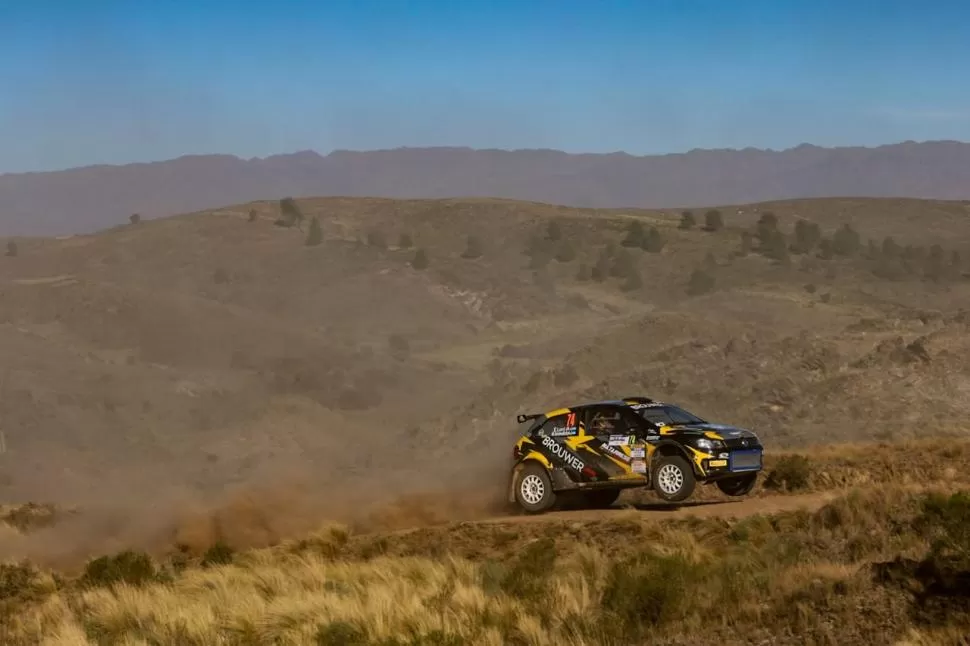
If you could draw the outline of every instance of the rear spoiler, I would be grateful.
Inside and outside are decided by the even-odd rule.
[[[525,422],[543,417],[545,415],[542,413],[537,413],[535,414],[518,414],[516,418],[517,423],[521,424]]]

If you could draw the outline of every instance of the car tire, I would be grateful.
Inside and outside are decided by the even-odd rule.
[[[535,463],[529,463],[519,470],[515,482],[514,496],[519,507],[527,513],[536,514],[550,510],[556,503],[557,497],[552,488],[552,482],[545,468]]]
[[[722,493],[730,496],[737,497],[744,496],[751,492],[757,481],[758,473],[752,473],[735,477],[727,478],[716,481],[716,484]]]
[[[652,478],[652,486],[655,492],[664,500],[670,502],[677,502],[685,500],[693,493],[696,483],[693,471],[687,460],[680,456],[660,456],[654,463]]]
[[[605,509],[611,507],[616,501],[620,494],[620,489],[602,489],[583,492],[580,499],[582,507],[589,509]]]

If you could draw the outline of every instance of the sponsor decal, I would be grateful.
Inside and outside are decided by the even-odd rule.
[[[558,457],[575,470],[580,471],[585,467],[584,462],[574,455],[567,451],[567,449],[552,438],[548,436],[544,436],[541,443],[551,452]]]
[[[727,466],[727,460],[721,459],[716,460],[709,460],[709,467],[722,467]]]
[[[608,446],[625,446],[635,443],[635,438],[631,435],[609,435]]]
[[[717,456],[722,459],[726,459],[729,457],[729,453],[721,453]]]
[[[640,473],[647,473],[647,466],[646,461],[642,460],[634,460],[631,464],[631,468],[633,472]]]
[[[655,401],[650,403],[638,403],[631,406],[632,409],[637,410],[648,408],[661,407],[666,405],[662,402]]]
[[[608,445],[603,445],[599,448],[603,453],[607,454],[620,460],[627,463],[630,461],[630,457],[618,449]]]
[[[631,449],[630,457],[634,458],[641,458],[645,457],[645,447],[635,447]]]

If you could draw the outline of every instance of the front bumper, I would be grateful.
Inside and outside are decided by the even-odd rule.
[[[763,447],[717,451],[702,459],[700,465],[708,477],[735,475],[758,472],[763,469]]]

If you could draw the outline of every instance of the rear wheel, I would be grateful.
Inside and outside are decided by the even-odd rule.
[[[693,492],[696,482],[692,469],[686,460],[680,456],[660,456],[654,463],[652,482],[654,491],[665,501],[674,502],[682,501],[689,497]]]
[[[537,463],[527,463],[518,473],[515,486],[515,498],[520,507],[528,513],[533,514],[541,513],[550,509],[555,505],[557,496],[552,489],[552,483],[546,470]]]
[[[724,479],[716,481],[716,485],[724,494],[737,497],[746,495],[750,493],[756,483],[758,474],[754,473]]]

